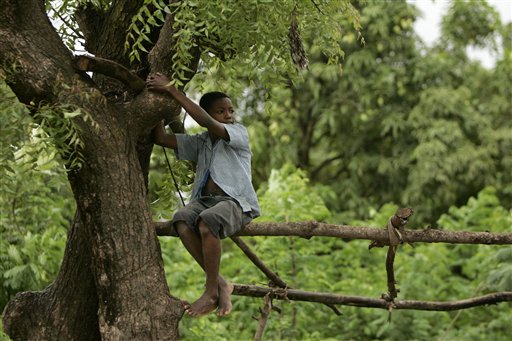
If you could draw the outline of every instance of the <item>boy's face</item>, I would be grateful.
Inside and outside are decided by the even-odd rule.
[[[224,98],[220,98],[214,101],[210,108],[208,113],[216,120],[222,123],[229,124],[234,124],[234,111],[231,100],[226,97]]]

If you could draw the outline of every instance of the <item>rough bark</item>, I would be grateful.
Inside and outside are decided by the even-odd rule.
[[[94,125],[78,116],[74,122],[80,129],[80,138],[84,143],[83,156],[86,161],[82,168],[69,171],[69,179],[77,205],[76,217],[70,231],[60,272],[55,282],[43,291],[20,293],[13,298],[6,307],[3,320],[4,330],[14,340],[178,340],[178,324],[183,312],[180,302],[170,295],[164,274],[160,247],[152,224],[147,195],[147,174],[152,145],[148,137],[151,129],[158,121],[165,119],[169,121],[179,113],[179,107],[170,100],[143,90],[144,78],[153,68],[147,57],[138,65],[129,65],[123,47],[126,29],[131,16],[144,1],[117,1],[105,12],[84,8],[80,10],[81,25],[86,41],[100,61],[106,59],[119,65],[120,74],[101,75],[103,63],[98,64],[93,80],[84,71],[92,66],[78,67],[74,56],[64,45],[46,15],[43,0],[0,0],[0,64],[7,74],[6,81],[22,103],[37,106],[44,104],[56,107],[66,104],[87,113],[96,121]],[[167,52],[172,46],[157,40],[156,44]],[[158,64],[170,71],[171,65]],[[155,52],[154,59],[159,60],[159,54]],[[117,96],[128,91],[127,96]],[[138,73],[131,70],[146,70]]]
[[[145,185],[135,145],[119,122],[106,123],[100,127],[100,135],[111,133],[106,142],[96,139],[86,142],[93,153],[87,153],[87,163],[80,171],[80,175],[73,179],[72,184],[79,210],[83,213],[84,217],[88,242],[91,249],[93,275],[97,289],[99,306],[98,316],[100,333],[103,339],[172,339],[181,313],[181,305],[169,296],[158,242],[150,224],[151,218],[147,202]]]

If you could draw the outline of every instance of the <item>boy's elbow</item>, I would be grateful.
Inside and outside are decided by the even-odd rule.
[[[161,141],[159,141],[158,145],[169,148],[176,149],[177,147],[177,141],[175,136],[173,135],[165,135]]]
[[[152,142],[157,145],[165,147],[167,147],[175,149],[177,146],[177,140],[175,135],[171,135],[166,133],[163,128],[159,129],[154,129],[152,133]]]
[[[158,134],[153,134],[152,139],[153,143],[158,145],[162,145],[163,141],[163,137]]]

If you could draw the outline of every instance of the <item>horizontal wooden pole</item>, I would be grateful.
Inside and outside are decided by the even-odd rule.
[[[250,224],[242,231],[237,235],[244,236],[296,236],[308,238],[314,236],[319,236],[334,237],[348,239],[365,239],[380,242],[386,244],[389,238],[387,231],[383,228],[366,227],[330,224],[315,222],[302,222],[272,223],[254,223]],[[430,229],[416,230],[406,229],[402,236],[404,242],[449,243],[476,244],[512,244],[512,233],[469,232],[463,231],[451,231],[436,229]]]
[[[429,301],[407,300],[395,300],[391,302],[381,299],[358,296],[354,296],[338,295],[329,293],[311,292],[292,289],[280,289],[249,285],[235,284],[234,287],[233,295],[256,297],[263,297],[270,292],[273,298],[284,300],[293,300],[329,304],[362,307],[388,309],[390,308],[395,309],[424,310],[429,311],[448,311],[464,309],[503,302],[512,302],[512,292],[498,292],[476,297],[466,299],[450,301]]]
[[[281,223],[269,222],[253,222],[236,235],[241,236],[296,236],[306,238],[318,236],[327,237],[333,237],[347,239],[364,239],[378,242],[383,245],[387,245],[389,237],[387,231],[383,228],[339,225],[316,222],[285,222]],[[418,242],[431,243],[476,244],[503,245],[512,244],[512,233],[471,232],[461,231],[452,231],[437,229],[425,229],[421,230],[409,229],[405,229],[402,235],[404,242],[414,243]],[[158,235],[165,236],[177,236],[169,222],[156,222],[155,226]]]

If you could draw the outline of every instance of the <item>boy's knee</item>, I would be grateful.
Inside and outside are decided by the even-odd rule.
[[[178,235],[181,235],[189,232],[190,230],[189,226],[183,221],[179,221],[174,224],[175,226],[176,232],[177,230]]]
[[[212,236],[216,237],[215,236],[210,229],[206,223],[201,219],[200,219],[198,223],[198,228],[202,238]]]

